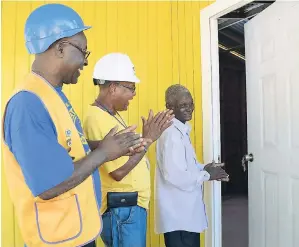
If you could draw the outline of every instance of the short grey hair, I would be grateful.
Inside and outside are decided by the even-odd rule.
[[[179,95],[184,94],[189,94],[191,97],[191,94],[189,90],[185,87],[179,84],[174,84],[176,85],[170,85],[172,86],[168,87],[165,93],[165,99],[166,105],[170,105],[174,106]]]

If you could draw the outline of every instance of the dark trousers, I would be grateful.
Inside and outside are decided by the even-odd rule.
[[[83,246],[84,247],[96,247],[96,242],[94,241],[92,242],[91,242]]]
[[[174,232],[169,232],[164,234],[164,239],[166,247],[200,247],[200,234],[198,233],[183,231],[172,231]]]

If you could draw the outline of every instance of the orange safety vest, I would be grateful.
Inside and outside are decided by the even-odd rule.
[[[81,246],[95,239],[100,233],[102,229],[102,222],[97,203],[92,175],[78,186],[63,194],[50,200],[42,200],[41,198],[33,196],[25,181],[21,168],[14,156],[5,142],[3,133],[2,139],[4,162],[4,168],[7,180],[9,190],[18,220],[23,239],[28,247],[43,247],[47,246],[64,247],[70,247]],[[74,124],[64,103],[53,87],[37,75],[30,73],[23,82],[16,90],[12,96],[21,91],[28,91],[38,96],[45,106],[56,128],[58,142],[67,150],[71,144],[70,155],[75,158],[74,161],[78,160],[86,155],[80,137]],[[2,129],[4,129],[4,118],[3,116]],[[71,132],[71,137],[68,136]]]

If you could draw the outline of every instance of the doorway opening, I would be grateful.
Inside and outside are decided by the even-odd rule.
[[[254,1],[219,18],[218,19],[219,63],[220,121],[221,151],[221,159],[225,164],[225,169],[230,176],[230,181],[221,183],[222,209],[222,247],[248,247],[248,181],[247,164],[243,158],[248,153],[247,144],[247,113],[246,90],[246,57],[245,48],[244,25],[262,11],[271,5],[275,1]]]

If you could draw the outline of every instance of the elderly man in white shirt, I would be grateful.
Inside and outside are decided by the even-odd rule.
[[[219,165],[212,163],[205,166],[198,163],[195,152],[190,140],[190,127],[186,122],[191,120],[194,109],[193,99],[188,89],[180,85],[173,85],[168,88],[165,95],[166,101],[166,107],[174,111],[175,119],[173,119],[173,125],[166,130],[158,140],[156,148],[157,154],[157,162],[155,182],[155,193],[156,197],[155,202],[155,230],[157,234],[164,234],[165,243],[166,247],[200,247],[200,233],[204,231],[207,227],[207,221],[202,193],[202,185],[204,181],[227,179],[228,175]]]

